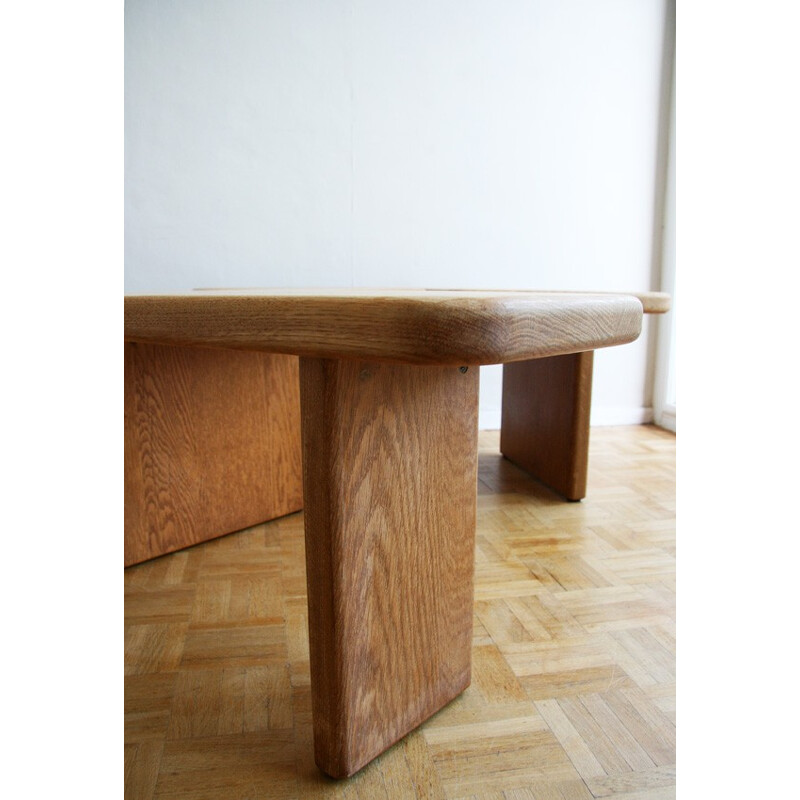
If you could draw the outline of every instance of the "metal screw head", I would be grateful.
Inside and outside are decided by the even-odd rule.
[[[468,367],[466,366],[462,366],[458,368],[461,373],[465,373],[468,371]]]

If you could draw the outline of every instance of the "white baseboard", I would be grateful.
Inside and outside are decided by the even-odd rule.
[[[648,424],[654,421],[653,409],[649,407],[604,407],[592,407],[590,422],[590,426],[620,426],[625,425]],[[487,404],[479,406],[479,430],[499,430],[501,425],[501,407],[493,404]]]
[[[653,407],[614,407],[592,406],[590,422],[590,426],[620,426],[627,425],[648,424],[654,421]]]
[[[656,420],[656,424],[676,434],[676,406],[672,404],[667,404],[662,410],[660,414]]]

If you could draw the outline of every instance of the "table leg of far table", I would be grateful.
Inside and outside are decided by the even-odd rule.
[[[593,365],[593,350],[578,353],[504,364],[500,450],[505,457],[570,501],[576,501],[586,497]]]

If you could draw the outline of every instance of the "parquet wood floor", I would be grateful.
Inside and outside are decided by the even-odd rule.
[[[472,685],[460,697],[354,777],[338,783],[322,775],[313,763],[302,512],[129,568],[125,571],[125,796],[127,800],[239,800],[305,798],[531,800],[613,798],[656,800],[675,797],[675,435],[652,426],[591,429],[588,497],[580,503],[565,503],[498,455],[498,433],[481,432]]]

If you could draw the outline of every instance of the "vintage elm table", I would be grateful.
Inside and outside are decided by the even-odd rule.
[[[208,538],[208,524],[222,534],[304,507],[314,739],[317,766],[334,777],[350,776],[462,692],[470,682],[473,599],[472,581],[476,516],[478,369],[481,364],[515,363],[575,354],[635,340],[641,329],[643,302],[629,295],[563,293],[220,290],[171,295],[125,297],[125,508],[126,564]],[[303,497],[297,498],[293,480],[301,459],[284,433],[297,424],[296,377],[299,362]]]

